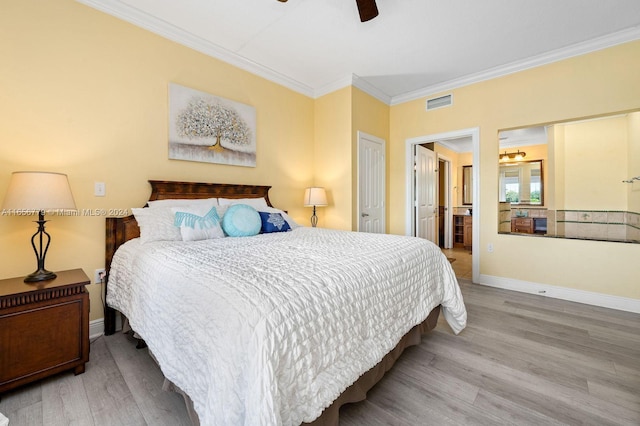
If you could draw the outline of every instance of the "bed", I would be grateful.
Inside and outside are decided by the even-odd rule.
[[[134,216],[106,220],[106,286],[105,335],[115,333],[116,309],[127,317],[133,329],[144,339],[171,387],[184,395],[194,424],[337,424],[340,405],[365,399],[367,391],[382,378],[407,346],[418,344],[422,335],[435,327],[440,311],[456,334],[466,326],[466,312],[455,276],[447,259],[434,244],[417,238],[360,233],[294,226],[292,230],[238,238],[227,237],[194,241],[163,241],[141,242],[140,228]],[[152,191],[149,201],[185,199],[227,199],[228,204],[260,198],[272,210],[267,186],[158,181],[150,181]]]

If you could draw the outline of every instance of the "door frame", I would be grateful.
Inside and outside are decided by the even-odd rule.
[[[386,222],[386,208],[387,204],[386,195],[386,166],[387,168],[386,159],[386,141],[383,139],[378,137],[361,131],[357,131],[357,168],[356,175],[357,183],[356,206],[356,228],[359,233],[360,229],[361,210],[360,201],[360,179],[361,159],[360,157],[361,139],[367,139],[371,141],[382,145],[383,160],[383,165],[382,169],[384,175],[382,181],[382,189],[381,198],[383,205],[381,223],[382,221],[382,233],[387,233]]]
[[[479,282],[480,270],[480,202],[479,198],[480,192],[480,127],[471,128],[410,138],[405,140],[405,210],[406,214],[405,223],[405,234],[411,236],[415,235],[415,215],[413,205],[413,195],[415,191],[413,178],[414,174],[414,161],[413,154],[415,145],[463,137],[471,137],[473,149],[473,181],[472,192],[473,196],[472,209],[472,230],[473,234],[472,249],[472,281],[475,283]]]
[[[437,153],[436,157],[439,165],[442,160],[442,162],[446,168],[444,173],[445,179],[445,187],[447,190],[445,194],[445,206],[444,233],[445,237],[443,242],[444,248],[453,248],[452,228],[453,214],[451,196],[451,159],[443,154]],[[438,183],[438,191],[440,186]],[[439,200],[439,193],[438,198]]]

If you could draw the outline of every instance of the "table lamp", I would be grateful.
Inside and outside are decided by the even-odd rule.
[[[312,227],[316,227],[318,219],[316,212],[316,206],[328,206],[325,188],[319,187],[310,187],[306,188],[304,198],[304,207],[313,207],[313,213],[311,217],[311,221]]]
[[[31,239],[31,243],[37,259],[37,270],[25,278],[24,282],[39,282],[54,279],[56,274],[45,269],[45,258],[52,237],[45,231],[45,223],[44,216],[46,211],[57,210],[75,210],[76,208],[74,200],[66,174],[47,172],[14,172],[11,177],[3,205],[3,210],[13,214],[28,215],[38,212],[38,229]],[[42,241],[46,235],[46,242]]]

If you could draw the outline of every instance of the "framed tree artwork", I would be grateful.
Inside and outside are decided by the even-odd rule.
[[[173,83],[169,83],[169,158],[173,159],[224,164],[251,167],[256,167],[256,112],[254,107]]]

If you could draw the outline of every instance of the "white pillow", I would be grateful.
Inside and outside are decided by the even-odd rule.
[[[208,205],[200,205],[180,207],[174,207],[171,209],[174,214],[174,225],[179,227],[181,236],[183,241],[195,241],[199,240],[221,238],[226,237],[221,226],[221,215],[218,211],[219,207]]]
[[[282,210],[276,208],[270,207],[257,207],[259,208],[255,208],[260,212],[275,213],[280,213],[287,223],[288,223],[290,228],[293,229],[299,227],[300,225],[295,222],[287,213]]]
[[[161,208],[131,208],[132,212],[135,217],[140,228],[140,239],[142,243],[154,241],[178,241],[182,239],[180,229],[174,225],[174,215],[170,208]]]
[[[248,205],[257,209],[265,207],[269,207],[264,197],[260,197],[258,198],[240,198],[236,199],[226,198],[218,198],[218,202],[220,206],[230,205],[237,204],[243,204]]]
[[[167,199],[151,201],[147,202],[149,208],[166,207],[181,207],[185,206],[206,205],[211,205],[218,206],[218,198],[207,198],[205,199]]]

